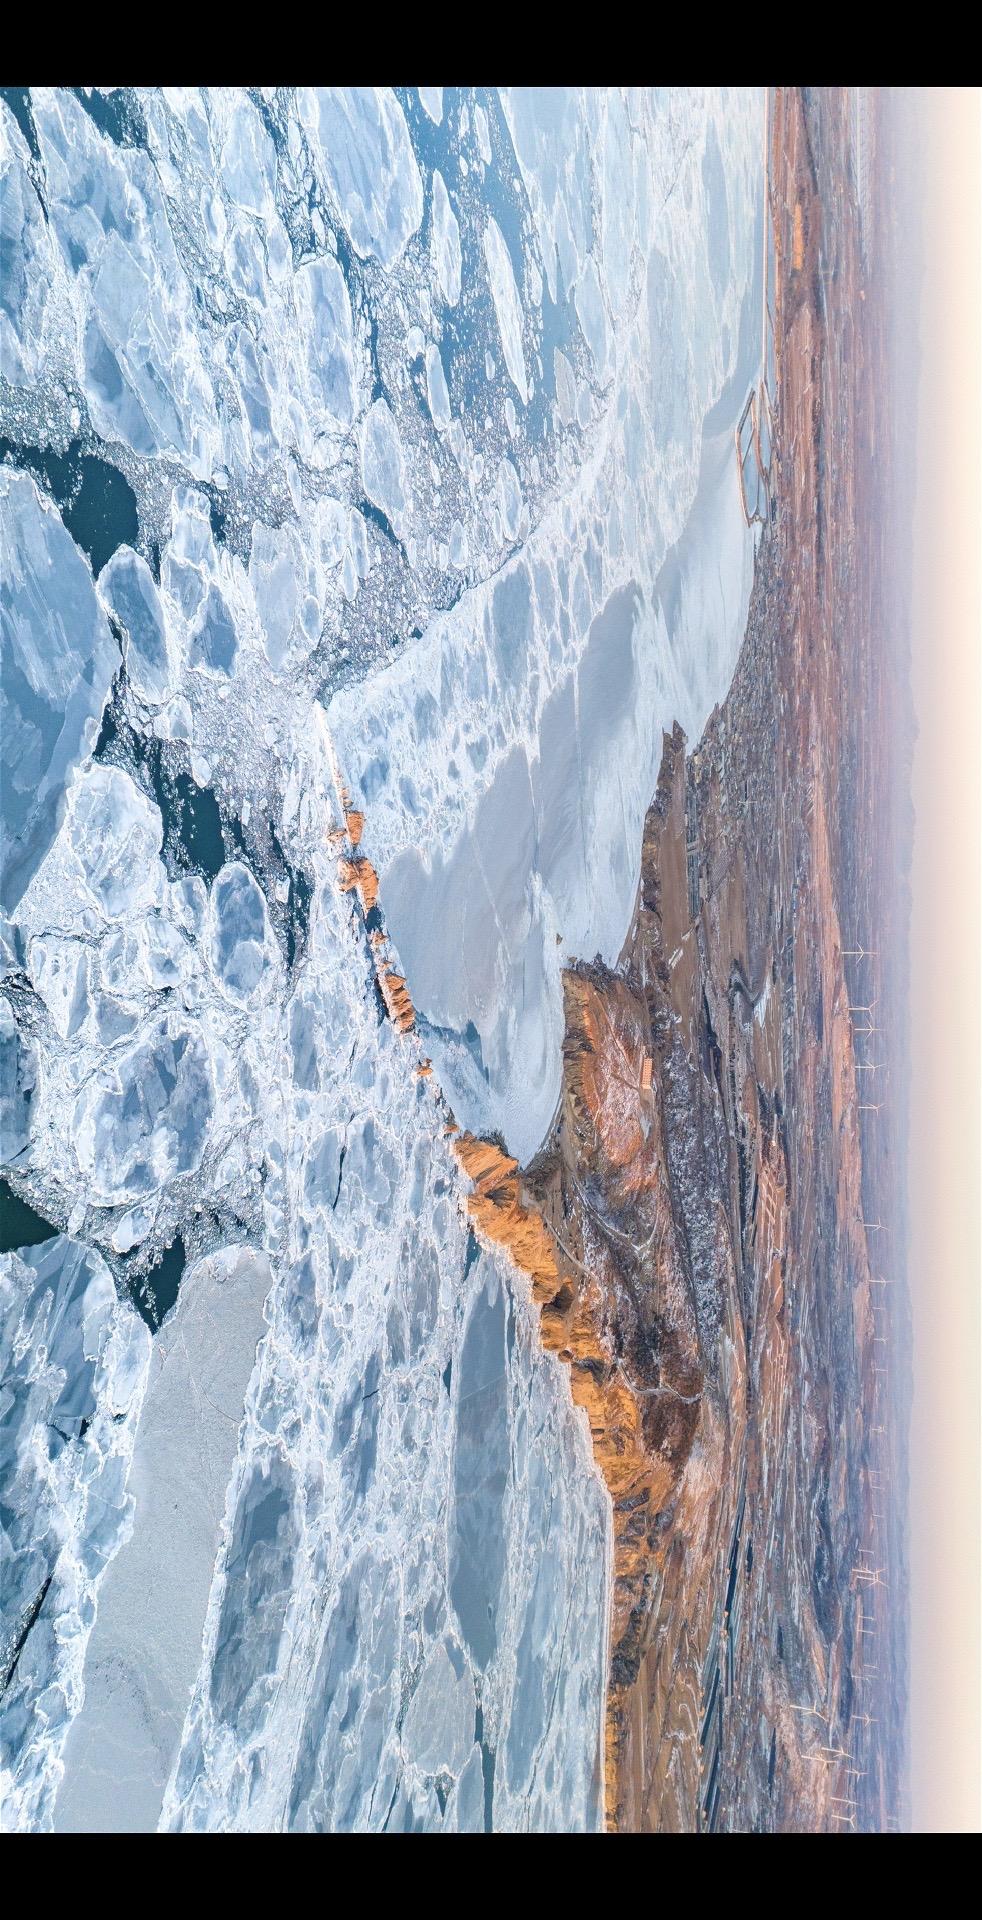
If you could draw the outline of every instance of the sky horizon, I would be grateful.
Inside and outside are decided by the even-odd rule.
[[[980,487],[982,324],[982,124],[979,89],[923,90],[919,103],[918,187],[922,193],[921,361],[917,429],[918,480],[913,541],[912,690],[917,726],[912,781],[914,810],[909,1010],[911,1062],[908,1162],[909,1245],[914,1381],[910,1444],[910,1745],[911,1825],[922,1832],[980,1830],[980,1366],[979,1278],[980,892]]]

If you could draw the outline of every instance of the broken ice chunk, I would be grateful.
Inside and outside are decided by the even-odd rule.
[[[460,1358],[451,1540],[450,1593],[465,1638],[476,1663],[485,1669],[494,1653],[499,1629],[498,1604],[506,1563],[506,1531],[505,1504],[509,1466],[508,1402],[505,1359],[506,1301],[492,1273],[486,1286],[473,1305]]]
[[[80,1094],[74,1113],[74,1142],[81,1172],[88,1180],[92,1199],[96,1205],[114,1206],[145,1197],[179,1174],[195,1171],[203,1156],[214,1103],[214,1082],[207,1048],[200,1031],[190,1031],[176,1014],[169,1014],[119,1054],[107,1060]]]
[[[390,1717],[397,1710],[400,1661],[400,1586],[391,1564],[364,1550],[350,1564],[331,1597],[331,1609],[302,1727],[289,1805],[288,1825],[294,1831],[362,1830],[371,1826],[372,1809],[377,1800],[382,1752]]]
[[[602,237],[598,255],[611,307],[616,319],[627,312],[630,292],[631,260],[634,240],[637,196],[630,118],[620,97],[612,90],[607,97],[606,125],[603,156]]]
[[[221,1545],[226,1489],[234,1464],[244,1396],[262,1327],[262,1304],[270,1283],[269,1261],[245,1246],[212,1253],[186,1269],[176,1304],[153,1348],[135,1444],[131,1488],[138,1491],[132,1527],[102,1586],[84,1674],[84,1700],[68,1738],[54,1821],[57,1832],[151,1831],[156,1824],[200,1659],[202,1633],[215,1564]],[[107,1765],[107,1755],[124,1756],[118,1765]],[[125,1387],[123,1364],[116,1369]]]
[[[560,349],[556,348],[554,354],[554,374],[559,418],[563,425],[570,426],[575,418],[576,400],[576,386],[574,376],[569,362]]]
[[[236,97],[229,130],[221,154],[221,178],[229,197],[243,210],[254,215],[266,215],[274,210],[273,191],[276,170],[275,149],[258,113],[245,94],[240,92]]]
[[[55,1030],[62,1039],[70,1038],[83,1024],[90,1007],[89,978],[89,948],[77,939],[50,932],[30,942],[30,971],[35,990],[44,1002]]]
[[[117,1300],[111,1276],[100,1255],[61,1235],[0,1258],[0,1375],[5,1379],[4,1444],[0,1458],[0,1503],[3,1513],[3,1620],[0,1626],[0,1671],[8,1680],[3,1702],[4,1825],[12,1830],[49,1828],[64,1735],[81,1699],[83,1664],[100,1577],[118,1545],[133,1503],[127,1494],[127,1471],[135,1422],[126,1416],[139,1408],[150,1354],[150,1333],[128,1301]]]
[[[482,162],[486,165],[490,164],[492,156],[488,120],[484,108],[478,104],[474,111],[474,124],[475,136]]]
[[[376,257],[388,273],[395,266],[421,222],[423,210],[422,184],[402,109],[391,89],[349,88],[309,89],[300,96],[300,113],[307,130],[315,163],[325,176],[348,235],[360,257]]]
[[[142,921],[138,931],[139,971],[150,988],[157,991],[177,986],[183,977],[188,950],[176,926],[161,916],[152,914]]]
[[[421,103],[429,118],[437,125],[441,124],[443,116],[443,87],[419,87],[418,92]]]
[[[161,600],[151,573],[144,558],[124,545],[118,549],[99,577],[99,591],[104,603],[110,608],[127,637],[126,658],[127,677],[139,697],[150,705],[163,705],[176,690],[177,666],[168,639]]]
[[[19,1030],[6,998],[0,998],[0,1164],[9,1165],[23,1152],[30,1140],[30,1117],[37,1071],[36,1050],[32,1041]]]
[[[323,405],[326,426],[343,431],[350,426],[356,412],[357,396],[351,305],[346,281],[336,261],[326,258],[305,263],[297,271],[294,282],[300,316],[303,322],[308,366],[312,385]]]
[[[445,1770],[455,1775],[462,1770],[469,1753],[473,1738],[475,1707],[474,1689],[465,1661],[457,1648],[440,1643],[430,1653],[406,1713],[402,1733],[403,1750],[425,1775]]]
[[[112,1236],[112,1247],[118,1254],[125,1254],[144,1241],[151,1230],[155,1219],[155,1210],[152,1206],[142,1205],[131,1209],[119,1219]]]
[[[449,1830],[464,1833],[485,1831],[485,1791],[482,1749],[476,1744],[460,1777],[448,1808],[446,1822]]]
[[[460,298],[462,257],[459,226],[451,205],[442,175],[438,169],[433,176],[433,214],[431,247],[433,270],[446,304],[456,306]]]
[[[438,431],[449,426],[451,417],[449,397],[441,355],[438,347],[431,343],[426,350],[426,373],[427,397],[431,415]]]
[[[182,740],[189,743],[193,738],[193,724],[190,706],[186,698],[178,697],[168,703],[167,707],[156,715],[153,722],[153,732],[160,739]]]
[[[452,524],[449,545],[449,555],[450,563],[456,568],[462,568],[467,564],[468,550],[466,534],[460,519],[456,517]]]
[[[4,269],[0,275],[0,362],[5,376],[15,385],[29,385],[37,379],[42,360],[43,319],[55,272],[53,249],[48,227],[26,165],[27,150],[5,109],[1,122],[4,152],[0,158],[0,244]]]
[[[497,488],[498,506],[505,538],[510,541],[517,541],[522,511],[522,494],[518,476],[513,465],[506,457],[499,463]]]
[[[89,570],[56,511],[27,475],[4,467],[0,473],[0,684],[0,732],[2,736],[2,849],[0,891],[5,908],[15,907],[55,837],[64,808],[65,790],[73,771],[94,743],[101,714],[120,655],[96,596]]]
[[[170,885],[168,891],[172,911],[178,923],[195,939],[200,937],[204,928],[209,895],[200,875],[187,875]]]
[[[269,1691],[268,1676],[275,1672],[283,1626],[291,1598],[297,1525],[293,1513],[293,1472],[280,1453],[274,1451],[264,1468],[257,1463],[241,1491],[229,1549],[224,1593],[209,1691],[217,1719],[235,1727],[237,1738],[246,1738],[262,1723]]]
[[[484,249],[490,284],[505,361],[510,376],[524,404],[528,403],[528,388],[522,341],[522,310],[510,254],[499,227],[493,217],[488,220],[484,238]]]
[[[45,205],[67,269],[75,276],[73,292],[82,344],[83,382],[94,425],[106,439],[121,439],[139,453],[172,453],[201,478],[208,478],[217,449],[217,420],[214,397],[193,318],[193,294],[172,237],[158,172],[144,147],[125,147],[102,136],[93,118],[69,90],[33,89],[32,108],[44,165]]]
[[[267,465],[277,448],[277,435],[273,420],[273,394],[276,384],[275,368],[262,341],[256,343],[244,325],[234,325],[228,330],[227,341],[230,368],[237,382],[243,409],[245,430],[251,458],[261,465]]]
[[[234,621],[223,595],[213,583],[208,589],[204,603],[192,632],[189,656],[191,664],[217,678],[231,676],[238,650],[238,642]]]
[[[50,1465],[81,1434],[96,1408],[94,1388],[98,1358],[109,1328],[115,1297],[111,1276],[101,1257],[59,1235],[39,1246],[28,1246],[0,1261],[0,1364],[5,1383],[4,1441],[0,1486],[4,1515],[4,1631],[0,1643],[4,1673],[35,1598],[55,1568],[65,1517],[57,1512],[57,1482]]]
[[[171,498],[171,536],[162,558],[161,569],[162,585],[175,601],[187,620],[192,619],[200,606],[205,592],[204,575],[213,575],[217,568],[217,556],[211,527],[209,502],[206,496],[191,488],[174,487]]]
[[[209,917],[209,949],[211,961],[227,994],[244,1005],[254,997],[268,963],[269,925],[264,897],[251,872],[238,861],[223,866],[212,888]]]
[[[606,379],[608,368],[608,329],[603,297],[594,257],[591,253],[577,282],[575,292],[575,305],[581,329],[591,353],[600,380]]]
[[[408,530],[410,493],[409,480],[403,447],[395,420],[386,402],[380,399],[375,401],[366,416],[361,435],[361,457],[363,484],[369,500],[386,515],[398,539],[404,539]]]
[[[71,844],[88,888],[105,916],[113,920],[136,914],[157,901],[163,890],[164,871],[159,859],[163,836],[160,812],[123,769],[95,763],[77,784],[72,795]]]
[[[277,529],[254,523],[249,575],[263,632],[264,650],[271,666],[278,672],[309,655],[319,638],[320,622],[316,572],[295,529],[289,523]]]

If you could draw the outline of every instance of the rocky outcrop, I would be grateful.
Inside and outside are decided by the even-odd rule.
[[[376,905],[378,897],[378,877],[371,863],[363,856],[341,857],[338,864],[339,886],[343,892],[356,891],[364,914],[367,918]]]
[[[506,1250],[518,1268],[529,1277],[536,1301],[559,1312],[557,1303],[569,1288],[563,1259],[536,1206],[525,1203],[517,1161],[509,1157],[497,1143],[458,1130],[452,1137],[452,1150],[461,1169],[472,1184],[467,1210],[474,1225],[487,1239]]]
[[[384,962],[378,966],[379,987],[389,1016],[401,1032],[409,1032],[415,1025],[415,1012],[405,979],[390,965]]]

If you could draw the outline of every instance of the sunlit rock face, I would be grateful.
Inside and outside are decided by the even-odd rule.
[[[563,1368],[542,1346],[527,1279],[468,1227],[465,1184],[435,1087],[470,1129],[496,1128],[523,1160],[540,1144],[561,1085],[561,957],[616,953],[629,921],[663,726],[678,715],[693,735],[730,678],[753,561],[728,460],[754,348],[760,116],[758,95],[372,90],[31,90],[2,97],[3,707],[0,1064],[4,1221],[3,1761],[5,1820],[28,1830],[590,1829],[602,1824],[611,1539],[609,1502]],[[370,939],[385,925],[416,1009],[377,976]],[[359,866],[339,888],[340,780]]]

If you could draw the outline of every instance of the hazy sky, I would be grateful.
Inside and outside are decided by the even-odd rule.
[[[980,367],[982,363],[982,93],[968,89],[931,92],[924,97],[925,288],[922,304],[922,371],[916,451],[919,478],[914,550],[913,692],[919,732],[914,761],[915,825],[911,969],[912,1075],[909,1176],[914,1344],[914,1405],[911,1441],[911,1716],[913,1825],[920,1830],[972,1830],[980,1826],[980,1314],[980,752],[980,545],[982,538]]]

